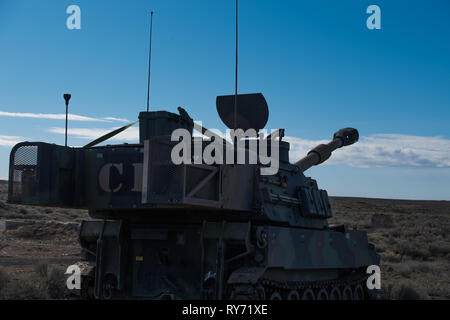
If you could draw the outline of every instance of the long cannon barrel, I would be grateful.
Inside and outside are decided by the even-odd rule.
[[[353,128],[344,128],[335,133],[332,141],[327,144],[321,144],[315,147],[315,148],[308,152],[307,156],[299,160],[294,164],[303,172],[307,170],[311,167],[322,163],[326,161],[331,155],[333,151],[337,149],[342,147],[351,145],[358,141],[359,137],[359,134],[357,130]]]

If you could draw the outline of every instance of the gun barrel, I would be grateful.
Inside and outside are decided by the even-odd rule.
[[[339,148],[353,144],[359,140],[359,134],[357,130],[353,128],[344,128],[335,133],[332,141],[327,144],[321,144],[317,146],[308,152],[307,156],[299,160],[294,164],[303,172],[307,170],[312,166],[320,164],[326,161],[331,155],[333,151]]]

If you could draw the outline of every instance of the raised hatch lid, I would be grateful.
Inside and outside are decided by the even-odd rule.
[[[260,93],[254,93],[252,94],[239,94],[237,102],[237,128],[242,129],[245,131],[252,128],[258,131],[266,126],[269,114],[268,106],[264,96]],[[224,96],[217,96],[216,103],[218,113],[221,119],[226,126],[231,129],[234,129],[234,117],[235,95],[228,95]]]

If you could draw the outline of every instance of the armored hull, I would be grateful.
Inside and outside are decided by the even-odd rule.
[[[160,219],[153,221],[140,222],[108,221],[95,221],[83,222],[80,233],[82,247],[89,250],[86,257],[91,267],[85,270],[85,295],[89,297],[115,298],[190,299],[294,299],[331,298],[336,299],[369,298],[365,283],[367,266],[375,263],[377,259],[373,249],[368,245],[365,233],[358,231],[317,230],[254,224],[250,222],[202,221],[165,221]],[[102,292],[94,292],[95,286],[104,288]],[[102,283],[96,283],[95,279],[102,279]],[[97,241],[102,238],[101,247]]]

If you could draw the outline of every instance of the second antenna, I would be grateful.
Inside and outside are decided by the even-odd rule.
[[[149,53],[149,57],[148,76],[148,80],[147,99],[147,113],[149,110],[149,102],[150,86],[150,82],[151,64],[151,59],[152,41],[152,25],[153,15],[153,11],[151,11],[151,19],[150,32],[150,36]]]

